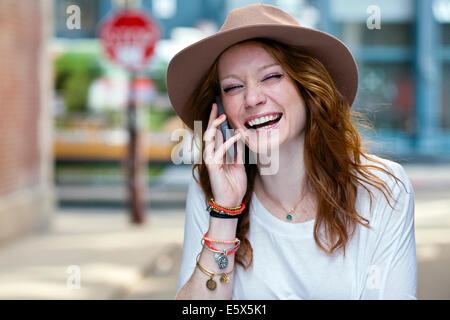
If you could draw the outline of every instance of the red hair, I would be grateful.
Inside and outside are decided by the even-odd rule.
[[[247,40],[262,47],[277,60],[286,72],[295,82],[305,102],[306,117],[304,148],[304,157],[298,161],[304,161],[307,188],[313,191],[317,198],[318,206],[314,228],[314,239],[318,246],[329,255],[342,248],[345,257],[345,247],[358,224],[369,228],[369,221],[358,214],[355,208],[358,184],[369,192],[371,207],[373,195],[366,183],[380,190],[388,201],[386,193],[393,197],[385,182],[372,173],[370,169],[379,170],[399,180],[387,170],[385,164],[368,156],[367,150],[362,146],[359,134],[351,120],[364,119],[366,123],[368,119],[361,114],[352,110],[348,102],[337,89],[329,73],[321,62],[305,52],[299,47],[291,46],[267,39]],[[191,120],[202,120],[202,136],[207,127],[211,102],[216,95],[220,94],[217,66],[218,57],[209,72],[200,83],[189,100],[185,115]],[[256,164],[244,164],[247,175],[248,185],[243,201],[247,206],[238,220],[237,236],[241,241],[241,246],[236,255],[236,262],[246,268],[252,264],[252,247],[248,239],[250,205],[257,169]],[[203,161],[193,166],[193,175],[197,168],[199,175],[198,181],[205,195],[206,200],[213,196],[206,166]],[[361,163],[361,156],[385,167]],[[319,237],[319,231],[322,225],[325,227],[324,239]],[[249,159],[249,151],[246,146],[245,159]],[[371,129],[370,125],[359,123],[363,127]]]

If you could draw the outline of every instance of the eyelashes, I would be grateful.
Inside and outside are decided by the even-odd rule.
[[[271,78],[276,78],[278,79],[282,77],[282,74],[275,74],[271,75],[264,79],[263,81],[267,80]]]
[[[266,81],[272,79],[279,79],[284,75],[276,73],[278,74],[272,74],[263,79],[262,81]],[[242,85],[238,85],[229,87],[223,89],[224,92],[227,93],[234,89],[242,87]]]
[[[225,88],[222,90],[226,93],[227,93],[233,89],[240,87],[241,86],[235,86],[231,87]]]

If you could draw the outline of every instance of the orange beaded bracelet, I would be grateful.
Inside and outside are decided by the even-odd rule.
[[[206,240],[205,241],[217,243],[226,244],[233,244],[240,243],[240,241],[237,237],[233,240],[216,240],[208,238],[207,237],[208,232],[206,232],[202,239]]]
[[[213,210],[219,213],[223,213],[227,215],[239,215],[245,209],[245,205],[243,202],[239,207],[231,208],[227,208],[216,204],[212,198],[208,203],[207,211]]]

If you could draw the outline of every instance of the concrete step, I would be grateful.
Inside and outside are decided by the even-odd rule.
[[[67,205],[79,203],[88,203],[102,205],[115,205],[122,206],[128,202],[128,189],[123,185],[68,185],[58,185],[55,190],[58,201],[61,205]],[[144,199],[151,204],[170,203],[176,205],[184,205],[186,200],[187,188],[178,188],[160,187],[158,188],[148,188],[144,194]]]
[[[125,211],[97,210],[71,210],[60,210],[54,217],[51,229],[46,234],[32,235],[0,247],[0,299],[124,299],[149,276],[174,275],[177,266],[174,261],[162,258],[170,252],[170,257],[180,252],[184,233],[184,211],[154,211],[144,225],[131,225]],[[176,286],[166,288],[174,298]]]

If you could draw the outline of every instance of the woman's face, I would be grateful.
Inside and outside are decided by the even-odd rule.
[[[220,58],[218,64],[218,73],[224,109],[231,126],[242,133],[248,147],[254,152],[261,152],[272,147],[274,143],[281,145],[303,133],[306,116],[304,102],[294,82],[275,59],[262,47],[252,42],[248,42],[233,46],[225,51]]]

